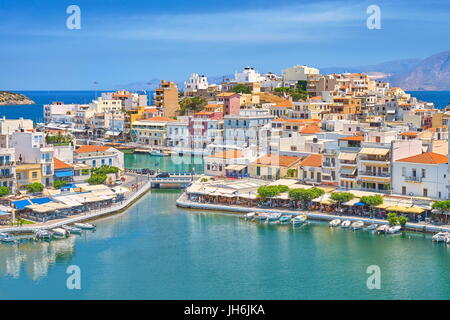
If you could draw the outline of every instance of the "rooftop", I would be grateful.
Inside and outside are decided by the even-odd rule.
[[[448,157],[443,155],[431,152],[426,152],[428,153],[425,153],[397,160],[397,162],[422,163],[420,164],[447,164],[448,162]]]

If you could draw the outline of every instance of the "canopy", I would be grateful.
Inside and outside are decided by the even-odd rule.
[[[406,209],[405,212],[410,213],[420,214],[424,212],[426,210],[424,209],[416,206],[412,206],[412,207]]]
[[[405,207],[396,205],[397,206],[391,206],[386,208],[387,211],[406,212],[408,212],[407,209],[409,208]]]
[[[68,171],[55,171],[55,176],[58,177],[69,177],[73,176],[73,171],[72,171],[66,170]]]
[[[366,204],[365,203],[360,201],[361,202],[357,202],[353,205],[358,206],[365,206]]]
[[[227,165],[229,166],[225,167],[226,170],[239,171],[240,171],[246,168],[248,166],[244,165]]]
[[[49,198],[45,197],[41,198],[38,198],[30,199],[33,204],[43,204],[48,203],[53,201]]]
[[[68,196],[60,196],[55,198],[55,200],[57,200],[70,207],[82,206],[82,203],[73,198],[74,197]]]
[[[113,130],[115,131],[106,131],[105,134],[111,136],[116,136],[121,135],[119,134],[123,131],[117,130]]]
[[[349,153],[341,152],[338,157],[339,160],[343,160],[352,161],[356,160],[357,156],[357,153]]]
[[[359,202],[359,198],[356,198],[356,197],[346,202],[342,203],[342,205],[351,206],[352,206]]]
[[[362,148],[359,153],[361,154],[370,155],[375,155],[384,156],[388,154],[390,150],[391,149],[377,148]]]
[[[0,216],[4,216],[12,214],[7,212],[2,211],[0,211]]]
[[[28,206],[32,204],[28,199],[24,199],[26,200],[13,201],[14,206],[18,209],[21,210],[26,208],[26,206]]]
[[[352,175],[355,173],[356,169],[356,167],[350,167],[344,166],[340,169],[339,173],[343,174]]]
[[[54,208],[45,204],[35,204],[28,206],[28,208],[36,212],[40,213],[44,213],[49,212],[55,210]]]

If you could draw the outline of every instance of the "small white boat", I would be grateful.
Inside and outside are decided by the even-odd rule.
[[[349,228],[352,222],[350,220],[346,220],[342,222],[341,225],[342,228]]]
[[[307,220],[307,216],[305,215],[300,215],[295,217],[291,220],[291,221],[294,226],[297,225],[302,224]]]
[[[261,222],[266,221],[268,216],[268,214],[266,213],[257,213],[257,219]]]
[[[450,244],[450,236],[447,237],[445,242],[448,244]]]
[[[282,215],[279,219],[281,224],[285,223],[289,223],[290,219],[291,221],[291,216],[289,215]]]
[[[46,240],[51,239],[52,235],[49,231],[43,229],[39,229],[34,232],[36,240],[37,239],[42,240]]]
[[[340,225],[342,221],[339,219],[335,219],[331,221],[330,220],[329,225],[331,227],[336,227]]]
[[[432,241],[439,242],[447,242],[447,240],[449,237],[449,233],[445,232],[440,232],[433,235],[432,240]]]
[[[351,225],[351,227],[353,230],[357,230],[360,229],[364,227],[364,222],[362,221],[355,221],[357,222],[353,222]]]
[[[251,213],[248,213],[243,217],[247,220],[251,220],[255,218],[256,213],[254,212],[249,212]]]
[[[52,229],[53,235],[53,236],[60,237],[67,237],[68,233],[68,231],[62,228],[54,228],[56,229]]]
[[[389,225],[381,225],[377,227],[376,230],[377,232],[382,233],[387,233],[390,227]]]
[[[281,216],[281,214],[279,213],[271,213],[273,214],[269,214],[267,218],[267,221],[272,223],[277,222],[279,222],[279,220]]]
[[[96,228],[96,226],[92,224],[88,223],[74,223],[74,226],[81,229],[91,230]]]
[[[399,225],[395,225],[397,226],[393,226],[388,229],[388,233],[391,234],[393,234],[399,232],[401,230],[401,226]]]
[[[369,225],[364,229],[371,231],[369,230],[375,230],[378,226],[378,224],[373,223]]]
[[[66,225],[63,225],[62,228],[67,231],[71,234],[81,234],[82,232],[83,231],[79,228]]]
[[[3,242],[8,243],[12,243],[16,242],[16,240],[14,236],[8,233],[0,233],[0,241]]]
[[[152,150],[150,153],[150,155],[155,156],[162,156],[160,157],[168,156],[168,154],[160,150]]]

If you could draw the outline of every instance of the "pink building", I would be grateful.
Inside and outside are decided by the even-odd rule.
[[[221,93],[216,96],[216,97],[219,102],[223,102],[224,107],[223,111],[225,116],[226,115],[239,115],[240,111],[240,96],[238,93],[228,92],[224,92],[226,93]]]

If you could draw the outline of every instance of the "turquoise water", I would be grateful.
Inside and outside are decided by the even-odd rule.
[[[167,157],[152,156],[148,154],[137,153],[133,154],[124,154],[125,167],[132,169],[139,169],[146,168],[154,170],[160,169],[160,171],[165,172],[192,172],[193,167],[196,173],[203,173],[204,168],[203,165],[203,158],[199,157],[172,155]]]
[[[124,213],[97,221],[97,230],[63,240],[55,240],[49,243],[28,242],[17,245],[0,245],[0,299],[233,299],[450,299],[450,246],[432,243],[429,235],[416,233],[382,236],[368,232],[328,228],[326,223],[314,222],[295,229],[290,226],[271,225],[247,222],[233,215],[216,215],[196,210],[178,209],[174,203],[180,192],[175,191],[153,191]],[[67,290],[66,285],[66,268],[75,264],[81,268],[81,290]],[[366,286],[368,265],[378,265],[381,269],[381,290],[368,290]]]

